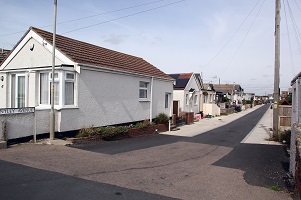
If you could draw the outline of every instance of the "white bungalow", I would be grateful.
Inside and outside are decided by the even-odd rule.
[[[168,75],[141,58],[114,51],[59,35],[56,36],[55,63],[56,63],[54,77],[51,73],[52,59],[52,33],[33,27],[31,26],[0,66],[0,95],[0,108],[14,108],[35,107],[34,117],[21,117],[27,114],[14,115],[15,117],[0,115],[0,120],[8,120],[8,139],[30,136],[35,130],[37,134],[49,133],[50,109],[50,85],[53,79],[55,87],[55,109],[56,113],[55,132],[62,132],[80,129],[84,127],[113,125],[138,121],[153,118],[160,113],[165,113],[170,117],[172,113],[172,107],[173,79]]]

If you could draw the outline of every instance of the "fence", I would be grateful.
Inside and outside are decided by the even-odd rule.
[[[291,125],[291,120],[292,110],[292,106],[284,105],[279,105],[279,126],[284,127],[290,127]]]

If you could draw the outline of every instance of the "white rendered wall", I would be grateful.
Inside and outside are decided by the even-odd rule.
[[[179,101],[179,112],[182,112],[183,110],[184,105],[185,103],[184,94],[184,90],[173,90],[173,101]]]
[[[4,78],[4,79],[2,82],[0,79],[0,108],[6,108],[7,106],[7,97],[8,99],[7,90],[8,81],[7,78],[7,74],[5,73],[1,73],[0,71],[0,77],[3,76]]]
[[[139,81],[149,82],[151,85],[151,78],[143,77],[138,77],[116,74],[95,71],[85,70],[82,69],[79,76],[78,109],[63,109],[61,112],[61,124],[60,131],[76,130],[84,127],[97,126],[104,126],[131,122],[149,119],[150,115],[150,101],[139,101]],[[153,90],[153,119],[159,112],[164,112],[169,115],[169,111],[164,107],[165,93],[167,92],[172,93],[172,81],[169,82],[161,81],[154,79]]]
[[[52,60],[52,56],[51,52],[47,50],[44,46],[37,42],[35,39],[31,38],[21,49],[18,53],[12,60],[5,68],[5,70],[12,69],[25,68],[29,68],[45,66],[51,66]],[[55,60],[56,65],[59,65],[64,64],[58,59]],[[34,47],[33,51],[29,50],[32,45],[34,45]]]

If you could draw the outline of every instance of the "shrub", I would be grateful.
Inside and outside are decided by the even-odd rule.
[[[142,121],[144,122],[139,122],[135,124],[134,128],[142,128],[147,127],[151,125],[151,124],[152,123],[147,120]]]
[[[97,135],[98,135],[98,129],[94,127],[87,127],[89,128],[84,128],[80,129],[78,134],[76,136],[77,138],[86,137],[93,137]]]
[[[122,126],[118,126],[120,127],[101,127],[99,128],[99,132],[100,132],[103,139],[105,140],[109,140],[117,136],[119,136],[126,135],[128,131],[128,127]]]
[[[291,130],[287,130],[285,131],[279,135],[279,137],[278,141],[282,143],[284,143],[285,140],[285,145],[286,143],[289,147],[290,146],[291,136]]]
[[[82,128],[76,136],[76,137],[80,138],[81,137],[94,137],[98,136],[106,140],[108,140],[119,135],[126,135],[127,133],[129,128],[124,126],[120,126],[118,127],[100,127],[96,128],[94,127],[86,128]]]
[[[156,115],[155,123],[158,124],[164,124],[168,123],[169,119],[169,117],[164,113],[160,113],[157,117]]]

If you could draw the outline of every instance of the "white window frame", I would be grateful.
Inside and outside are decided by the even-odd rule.
[[[142,101],[140,100],[144,101],[148,100],[149,94],[149,82],[143,81],[139,81],[139,100]],[[146,91],[146,97],[140,97],[140,92],[141,90]],[[142,88],[141,83],[146,84],[146,87],[143,87]]]
[[[186,94],[185,97],[185,104],[188,105],[189,105],[189,94]]]
[[[63,86],[62,90],[64,92],[62,92],[63,99],[62,103],[63,101],[64,106],[74,106],[75,104],[75,82],[76,74],[73,72],[71,72],[65,71],[64,76],[65,76],[63,85],[62,88]],[[73,83],[73,104],[66,104],[66,82],[71,83]],[[73,78],[68,78],[67,76],[68,74],[72,74],[73,76]]]
[[[54,77],[54,82],[55,82],[59,83],[59,87],[58,87],[54,89],[58,90],[59,96],[58,104],[55,104],[55,109],[68,108],[77,108],[77,100],[76,102],[77,94],[77,74],[73,71],[65,71],[59,70],[54,73],[58,75]],[[49,109],[51,105],[51,89],[52,75],[51,77],[52,72],[50,71],[40,71],[39,76],[39,105],[36,109]],[[49,92],[47,104],[41,104],[41,74],[44,74],[42,73],[47,73],[49,74],[48,83]],[[73,104],[67,105],[65,105],[66,97],[65,98],[66,93],[65,88],[66,82],[71,82],[74,84],[73,87]],[[68,74],[72,74],[74,78],[67,78]]]
[[[197,101],[198,95],[195,95],[194,100],[194,105],[197,105]]]
[[[170,105],[171,93],[165,93],[165,108],[170,108]]]
[[[11,107],[18,108],[18,77],[24,77],[25,83],[24,82],[25,86],[24,90],[25,96],[24,101],[24,107],[27,107],[28,105],[28,74],[26,73],[12,73],[10,77],[11,81],[10,88],[10,101]],[[13,76],[15,77],[13,81]],[[14,96],[12,95],[14,92]],[[13,82],[14,80],[14,84]]]

